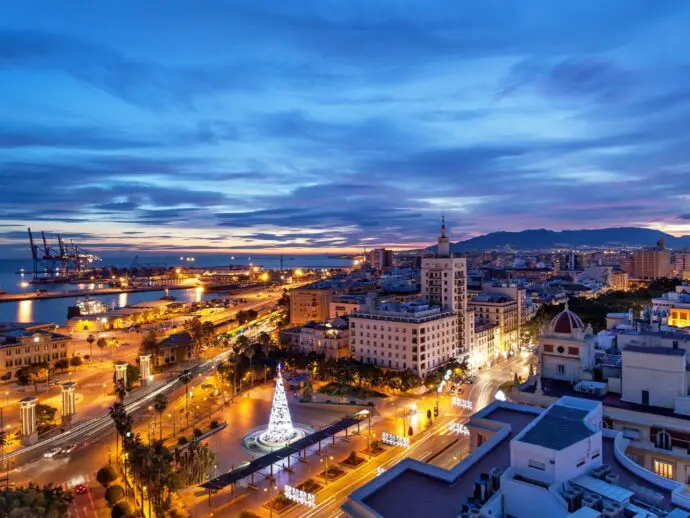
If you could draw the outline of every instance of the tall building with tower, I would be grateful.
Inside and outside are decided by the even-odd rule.
[[[457,326],[456,341],[453,345],[452,352],[454,357],[461,359],[469,354],[469,339],[466,319],[467,307],[467,268],[466,259],[461,257],[454,257],[450,250],[450,242],[446,233],[445,220],[442,220],[441,233],[438,239],[437,251],[435,255],[422,258],[421,289],[421,294],[430,304],[439,305],[443,310],[452,312],[457,315]]]

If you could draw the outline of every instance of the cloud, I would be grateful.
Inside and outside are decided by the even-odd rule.
[[[690,191],[690,89],[686,83],[690,68],[690,9],[685,2],[669,1],[662,4],[622,0],[561,3],[485,1],[462,9],[447,1],[430,10],[425,3],[307,1],[295,3],[258,2],[238,5],[210,1],[196,10],[145,3],[94,7],[88,19],[103,22],[75,23],[84,16],[67,6],[62,17],[38,8],[19,7],[0,21],[0,74],[6,118],[0,133],[0,219],[10,225],[48,225],[62,232],[84,233],[96,225],[104,232],[88,241],[93,244],[127,240],[134,246],[276,249],[280,247],[351,248],[380,243],[415,245],[433,240],[444,212],[453,238],[502,229],[598,227],[622,225],[686,228],[684,211]],[[157,20],[156,38],[151,39],[151,19]]]

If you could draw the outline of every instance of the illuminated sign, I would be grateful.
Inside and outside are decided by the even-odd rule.
[[[407,448],[410,446],[410,442],[409,438],[399,436],[385,432],[383,432],[382,437],[382,441],[386,444]]]
[[[313,508],[316,506],[315,495],[295,488],[288,485],[284,485],[284,494],[287,499],[297,503],[303,505]]]
[[[450,423],[449,429],[451,432],[459,435],[468,436],[470,435],[469,429],[464,424],[460,423],[452,422],[454,423]]]
[[[463,399],[455,396],[453,396],[452,399],[452,406],[462,408],[468,410],[472,410],[473,406],[473,405],[472,401]]]

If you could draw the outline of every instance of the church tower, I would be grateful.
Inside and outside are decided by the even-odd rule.
[[[450,257],[450,243],[448,238],[446,235],[445,218],[442,216],[441,236],[438,238],[437,257]]]

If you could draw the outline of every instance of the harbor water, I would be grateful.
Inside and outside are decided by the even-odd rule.
[[[77,299],[85,297],[76,297],[6,302],[0,302],[0,322],[51,322],[62,325],[66,322],[68,307],[75,305]],[[39,287],[54,291],[88,288],[89,284],[57,284],[37,285],[27,284],[31,277],[32,266],[30,261],[14,260],[0,260],[0,288],[10,293],[33,292]],[[108,305],[109,309],[115,309],[139,302],[158,300],[166,294],[172,295],[180,301],[199,301],[220,296],[213,293],[205,293],[192,288],[181,290],[167,290],[92,296]],[[234,256],[230,259],[226,256],[207,255],[196,256],[194,262],[183,262],[178,258],[150,258],[149,262],[164,262],[171,266],[189,266],[193,267],[218,266],[233,264],[258,264],[266,268],[280,268],[280,256]],[[283,268],[333,268],[352,266],[352,261],[347,259],[333,258],[323,255],[283,257]],[[120,266],[128,266],[127,261],[114,259],[106,259],[100,264]],[[25,274],[16,274],[23,269]]]

